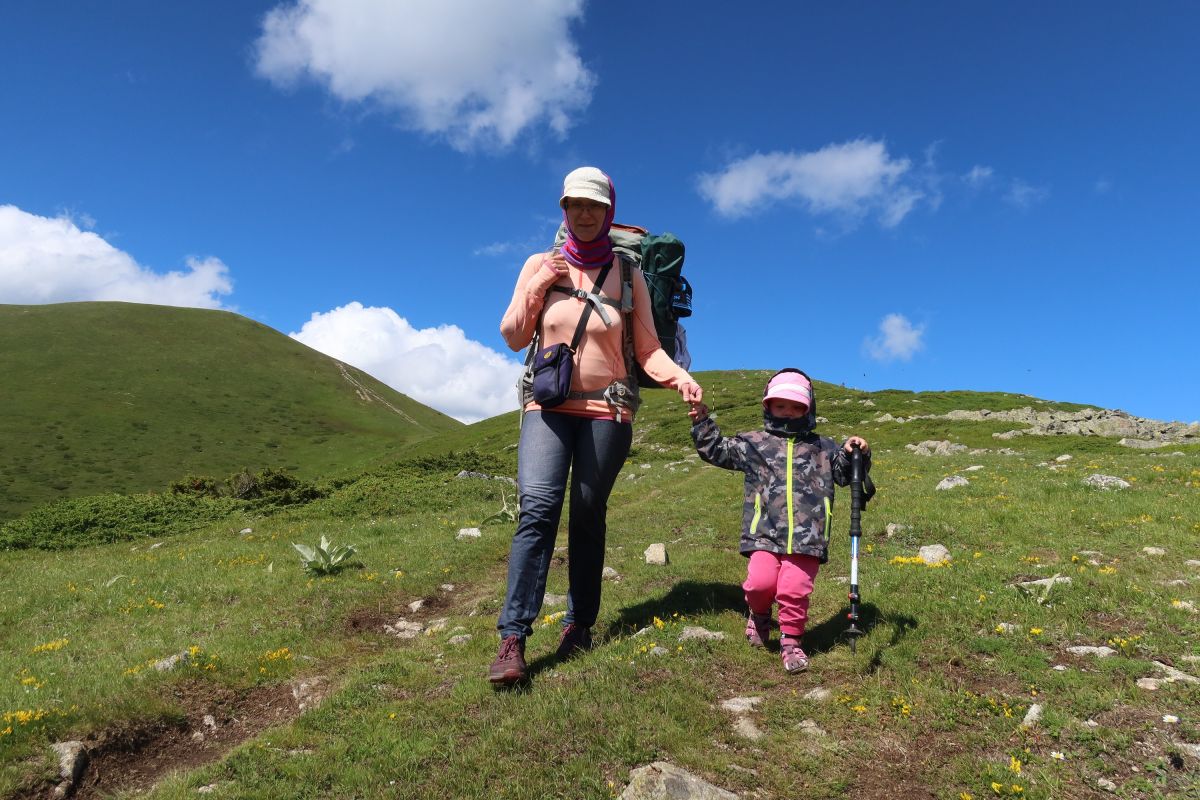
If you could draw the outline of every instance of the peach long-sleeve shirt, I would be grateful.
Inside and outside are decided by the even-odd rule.
[[[513,352],[529,346],[541,316],[542,329],[540,346],[544,348],[559,343],[570,343],[584,308],[584,301],[549,288],[552,284],[595,292],[592,282],[600,270],[583,270],[568,264],[568,274],[559,278],[543,264],[549,255],[540,252],[527,259],[518,278],[511,302],[500,324],[501,334]],[[571,388],[573,392],[587,392],[604,389],[614,381],[627,375],[623,351],[625,316],[618,308],[605,305],[611,323],[608,327],[594,308],[587,322],[584,336],[577,350]],[[630,274],[633,287],[633,338],[635,358],[648,375],[665,387],[677,390],[686,383],[694,381],[688,372],[673,362],[660,345],[654,326],[649,293],[640,269],[633,267]],[[612,417],[615,410],[603,399],[569,399],[553,411],[595,417]],[[621,296],[621,268],[614,255],[614,262],[600,291],[619,303]],[[525,406],[525,411],[541,409],[537,403],[532,401]],[[630,419],[629,411],[623,411],[621,419]]]

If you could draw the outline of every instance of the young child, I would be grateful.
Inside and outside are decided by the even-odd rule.
[[[853,444],[862,448],[865,472],[871,460],[867,441],[852,435],[840,448],[832,439],[815,434],[816,411],[811,381],[805,373],[791,368],[776,373],[768,382],[763,397],[764,429],[724,438],[702,402],[694,404],[688,414],[693,419],[692,436],[701,459],[718,467],[745,472],[743,523],[740,552],[749,558],[747,577],[743,587],[750,611],[745,634],[752,647],[765,647],[770,635],[772,605],[778,602],[781,654],[785,672],[794,673],[808,669],[808,658],[799,645],[806,626],[809,600],[820,564],[827,562],[834,484],[847,486],[850,479],[850,454]]]

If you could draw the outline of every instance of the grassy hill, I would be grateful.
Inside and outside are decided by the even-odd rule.
[[[560,605],[548,605],[527,646],[533,680],[520,691],[496,692],[486,683],[513,524],[497,514],[513,495],[506,482],[456,476],[460,470],[514,476],[517,414],[503,415],[414,444],[410,458],[342,477],[327,497],[264,516],[239,508],[197,530],[54,552],[24,549],[0,557],[0,798],[46,797],[58,780],[52,742],[79,738],[93,758],[77,795],[184,800],[203,790],[212,797],[611,798],[621,795],[633,769],[658,760],[674,763],[744,798],[1194,798],[1200,774],[1200,445],[1136,451],[1095,436],[995,437],[1001,423],[938,419],[874,423],[877,417],[1023,407],[1071,408],[1009,394],[866,392],[817,384],[823,433],[861,433],[872,442],[878,494],[865,514],[860,565],[864,636],[853,653],[846,643],[847,493],[838,493],[831,558],[817,579],[804,645],[813,666],[799,677],[782,673],[778,653],[752,650],[742,641],[744,560],[737,553],[741,476],[698,463],[677,394],[647,391],[634,448],[611,499],[606,561],[621,578],[605,582],[596,649],[564,664],[553,661]],[[725,432],[757,426],[764,372],[699,373]],[[359,548],[351,568],[327,577],[302,572],[291,542],[315,543],[321,536]],[[917,455],[906,446],[936,437],[971,448],[945,457]],[[950,562],[934,567],[915,558],[919,547],[937,543],[949,548]],[[565,552],[551,565],[548,592],[567,591]],[[1121,477],[1130,487],[1105,491],[1084,483],[1094,472]],[[648,566],[642,551],[665,542],[671,563]],[[719,641],[682,638],[689,625],[724,635]],[[934,487],[948,475],[964,476],[967,484],[944,492]],[[416,629],[410,639],[394,635],[401,618]],[[721,705],[736,698],[759,698],[732,712]],[[1054,585],[1026,590],[1018,583],[1056,578]],[[456,537],[466,527],[480,527],[479,539]],[[1108,648],[1106,657],[1074,648]]]
[[[463,427],[460,423],[386,387],[369,376],[309,348],[272,329],[233,313],[125,303],[75,303],[32,306],[0,305],[0,436],[6,457],[0,461],[0,520],[41,502],[110,491],[130,492],[161,488],[188,473],[222,477],[240,468],[283,467],[305,478],[325,477],[403,453],[408,443]]]

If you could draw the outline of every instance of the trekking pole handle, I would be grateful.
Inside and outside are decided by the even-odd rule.
[[[863,496],[863,481],[862,452],[858,445],[854,444],[851,448],[850,460],[851,468],[851,474],[850,485],[851,493],[850,536],[855,537],[861,536],[861,512]]]

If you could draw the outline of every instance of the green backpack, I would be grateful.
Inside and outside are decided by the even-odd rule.
[[[650,295],[652,316],[661,347],[674,361],[685,369],[690,367],[690,356],[687,352],[685,333],[678,320],[692,314],[692,287],[682,274],[685,250],[683,243],[671,233],[652,235],[644,228],[614,223],[610,231],[610,238],[614,251],[621,255],[623,264],[628,261],[641,269]],[[657,389],[660,385],[637,367],[636,374],[638,386]],[[566,239],[565,224],[558,229],[555,246],[560,248]],[[623,281],[628,279],[623,270]]]

